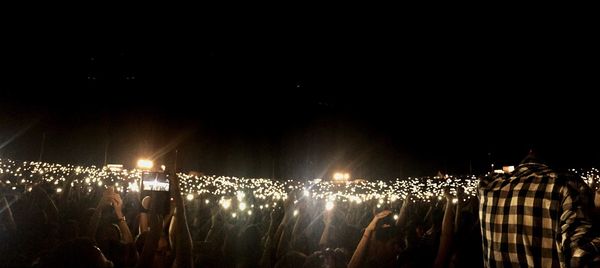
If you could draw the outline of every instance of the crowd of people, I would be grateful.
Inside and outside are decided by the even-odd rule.
[[[257,197],[250,193],[240,196],[218,196],[206,191],[187,199],[178,176],[170,176],[170,192],[127,191],[113,184],[92,184],[74,183],[76,176],[66,178],[58,192],[54,183],[41,181],[22,193],[15,195],[6,190],[0,198],[0,264],[5,267],[351,267],[415,267],[576,266],[593,265],[600,239],[595,239],[592,221],[595,216],[593,188],[575,175],[572,183],[545,167],[524,163],[514,173],[482,180],[479,190],[479,198],[468,195],[463,187],[445,188],[442,196],[433,196],[426,200],[406,196],[394,200],[370,199],[363,202],[340,202],[333,199],[315,198],[301,189],[291,189],[285,198],[271,200],[269,205],[255,207]]]

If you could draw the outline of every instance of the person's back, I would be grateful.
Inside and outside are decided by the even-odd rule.
[[[591,225],[588,214],[589,187],[578,177],[556,173],[545,165],[533,162],[520,164],[512,174],[492,178],[482,179],[479,186],[480,204],[479,215],[481,223],[484,265],[488,267],[522,266],[535,267],[565,267],[579,264],[583,257],[589,255],[586,251],[590,246],[588,235]]]

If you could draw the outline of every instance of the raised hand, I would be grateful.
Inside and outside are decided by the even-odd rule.
[[[386,217],[392,213],[390,210],[385,210],[376,214],[371,222],[367,227],[366,229],[370,231],[374,231],[379,221],[380,220]]]
[[[284,210],[288,213],[293,210],[294,204],[294,200],[295,196],[294,192],[293,192],[289,194],[287,198],[284,202]]]
[[[374,220],[378,221],[383,218],[387,217],[387,216],[392,213],[391,212],[390,210],[385,210],[379,213],[374,216]]]
[[[114,208],[116,216],[119,218],[122,218],[123,216],[122,210],[123,202],[119,194],[114,194],[109,197],[110,201],[111,200],[113,208]]]
[[[150,209],[151,201],[151,196],[147,196],[143,198],[141,204],[144,209],[148,210]]]
[[[323,215],[323,221],[326,226],[330,226],[333,221],[333,218],[334,214],[333,210],[326,210]]]
[[[446,187],[448,186],[444,187],[443,192],[444,195],[447,200],[452,200],[453,198],[453,197],[450,192],[450,187]]]

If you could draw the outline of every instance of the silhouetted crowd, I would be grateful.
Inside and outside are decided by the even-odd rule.
[[[408,196],[393,201],[372,199],[362,202],[346,202],[333,199],[313,198],[297,189],[289,191],[286,198],[272,201],[270,206],[254,206],[255,195],[247,194],[243,200],[233,195],[225,197],[204,193],[188,199],[181,193],[179,178],[171,177],[170,192],[150,192],[146,195],[132,191],[119,192],[114,185],[84,185],[67,180],[63,189],[56,191],[56,185],[42,181],[20,194],[4,193],[0,200],[0,266],[7,267],[353,267],[486,267],[508,265],[592,266],[597,255],[593,224],[595,213],[593,189],[583,182],[576,194],[569,184],[562,185],[553,172],[525,163],[514,171],[515,176],[494,177],[481,186],[479,198],[464,194],[464,188],[444,189],[444,195],[425,200]],[[551,183],[553,187],[537,196],[532,190]],[[537,228],[547,233],[538,239],[535,235]],[[557,191],[557,195],[544,197],[543,193]],[[548,251],[539,250],[549,245]],[[522,241],[513,241],[517,237]]]

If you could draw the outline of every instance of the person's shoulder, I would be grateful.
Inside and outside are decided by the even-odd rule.
[[[492,173],[482,177],[479,181],[478,188],[482,189],[496,181],[503,181],[511,179],[515,179],[517,180],[534,177],[544,178],[544,177],[552,179],[559,177],[558,173],[553,170],[547,166],[543,164],[533,163],[523,163],[516,167],[513,172],[507,173]]]
[[[541,181],[566,181],[567,179],[571,179],[571,176],[565,173],[556,171],[548,166],[544,164],[538,163],[523,163],[516,167],[514,171],[510,175],[511,177],[519,179],[525,179],[535,177],[541,179]]]
[[[580,191],[588,191],[590,190],[590,186],[584,181],[583,177],[572,172],[566,171],[562,171],[564,172],[557,172],[558,180],[558,181],[563,183],[570,187],[571,188],[577,189]]]
[[[573,172],[566,170],[556,170],[552,169],[545,165],[537,165],[528,167],[534,175],[545,178],[551,179],[555,186],[561,186],[566,187],[569,189],[579,191],[579,192],[588,191],[590,187],[589,186],[580,175],[578,175]]]

